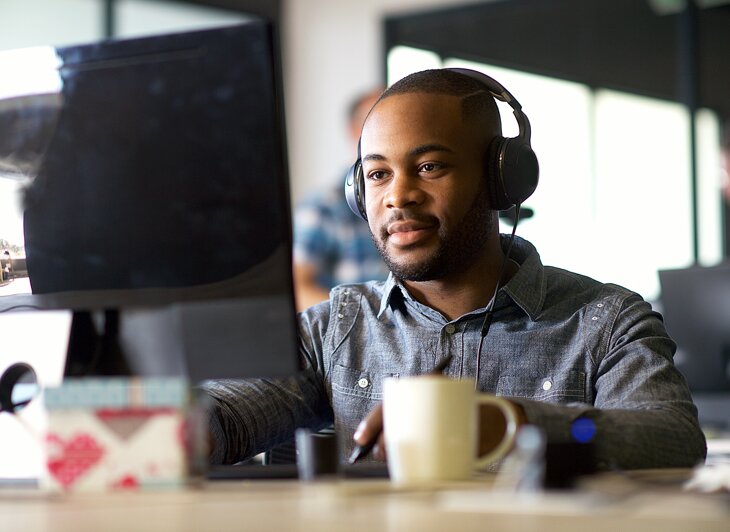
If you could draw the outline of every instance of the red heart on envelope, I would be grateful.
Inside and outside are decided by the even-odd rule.
[[[90,434],[79,434],[65,441],[53,433],[47,436],[47,447],[48,451],[47,466],[50,473],[65,489],[73,484],[96,464],[101,460],[105,453],[104,449]]]

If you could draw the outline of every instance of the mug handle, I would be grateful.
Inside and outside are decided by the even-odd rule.
[[[478,457],[475,461],[475,468],[479,469],[483,468],[504,457],[514,445],[519,423],[516,407],[506,399],[488,394],[479,394],[476,398],[476,405],[489,405],[496,406],[502,413],[506,422],[506,426],[505,433],[497,446],[485,455]]]

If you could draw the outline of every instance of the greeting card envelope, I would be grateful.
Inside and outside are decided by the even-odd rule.
[[[46,436],[46,473],[42,482],[47,489],[64,491],[154,488],[181,486],[186,480],[188,458],[185,435],[186,413],[189,401],[189,385],[184,379],[170,378],[155,379],[119,378],[87,378],[83,379],[66,379],[60,387],[44,390],[44,400],[48,415],[48,428]]]

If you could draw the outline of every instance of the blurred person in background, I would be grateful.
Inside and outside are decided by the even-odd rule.
[[[369,229],[348,207],[343,191],[346,168],[331,186],[324,190],[319,190],[305,198],[295,209],[294,220],[294,284],[298,311],[330,298],[328,290],[339,284],[364,282],[371,280],[385,280],[388,270],[372,241]],[[357,144],[365,118],[382,91],[372,90],[359,95],[349,105],[347,117],[347,133],[353,152],[352,157],[356,158]]]

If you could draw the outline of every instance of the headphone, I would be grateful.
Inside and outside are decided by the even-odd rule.
[[[531,131],[530,124],[519,103],[502,85],[492,78],[480,72],[468,69],[456,68],[448,68],[447,70],[471,77],[483,84],[491,95],[498,100],[509,104],[517,121],[519,128],[518,136],[511,138],[496,136],[489,144],[485,159],[485,175],[487,180],[489,204],[494,210],[505,210],[519,204],[532,195],[538,185],[539,169],[537,158],[530,144]],[[347,174],[345,181],[345,196],[350,209],[359,217],[367,221],[365,202],[365,185],[360,152],[360,145],[358,141],[358,158]]]

